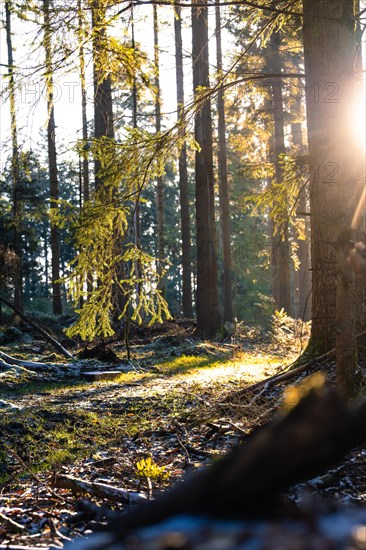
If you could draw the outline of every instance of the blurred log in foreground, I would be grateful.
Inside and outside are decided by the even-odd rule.
[[[366,401],[353,408],[347,408],[335,391],[321,392],[313,390],[285,417],[270,423],[254,432],[247,440],[221,459],[169,490],[157,500],[144,504],[138,509],[129,513],[119,515],[108,528],[108,545],[98,546],[97,540],[100,535],[93,541],[93,536],[88,542],[88,548],[125,548],[119,545],[129,533],[148,525],[156,524],[173,516],[188,515],[244,519],[265,519],[279,513],[280,492],[295,483],[309,479],[332,466],[348,451],[366,441]]]

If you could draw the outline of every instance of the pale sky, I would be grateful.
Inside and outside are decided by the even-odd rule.
[[[77,70],[66,74],[61,70],[55,74],[55,102],[56,136],[60,160],[65,155],[77,159],[76,154],[71,150],[76,141],[81,135],[81,99],[79,78]],[[40,132],[45,132],[47,117],[44,86],[40,70],[34,75],[22,80],[18,76],[17,115],[19,131],[19,142],[26,149],[36,150],[39,143],[45,144],[45,140],[41,138]],[[167,126],[176,120],[176,99],[173,12],[170,7],[158,7],[158,14],[161,31],[159,35],[161,87],[162,91],[162,113],[172,113],[166,116],[163,125]],[[31,42],[35,35],[36,26],[28,22],[19,22],[13,15],[13,40],[15,65],[29,69],[43,62],[43,50],[32,54]],[[152,6],[145,5],[134,9],[136,43],[140,42],[150,59],[153,60],[153,35]],[[191,46],[190,9],[182,9],[183,18],[183,46],[186,57],[184,63],[185,79],[185,96],[187,102],[192,96],[191,60],[190,56]],[[0,119],[0,159],[2,168],[8,155],[10,130],[8,102],[3,100],[1,104]],[[214,74],[216,58],[214,30],[214,10],[209,8],[210,64]],[[224,64],[226,58],[233,55],[235,48],[234,40],[224,29],[223,34],[223,44]],[[92,121],[93,113],[92,103],[93,93],[91,74],[91,63],[89,58],[87,74],[88,80],[88,120]],[[7,64],[7,53],[5,31],[2,27],[0,34],[0,63]],[[363,104],[357,122],[360,136],[365,136],[365,112]],[[117,24],[113,34],[118,35],[126,25],[122,22]],[[1,80],[0,85],[3,91],[5,67],[0,67]],[[4,5],[0,0],[1,20],[5,17]],[[231,60],[226,60],[227,67]]]

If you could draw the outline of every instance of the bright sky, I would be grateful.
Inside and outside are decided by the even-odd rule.
[[[57,73],[55,79],[55,114],[57,129],[56,136],[60,158],[64,155],[69,158],[74,155],[72,148],[77,138],[81,136],[81,95],[77,69],[67,74]],[[45,140],[40,135],[40,131],[44,134],[47,117],[44,87],[40,72],[24,80],[19,87],[17,104],[18,110],[17,117],[21,144],[27,149],[37,150],[40,143],[45,144]],[[163,102],[162,113],[172,113],[166,117],[165,124],[169,124],[175,120],[176,99],[173,14],[171,7],[159,7],[158,14],[161,31],[159,36],[162,98]],[[15,66],[32,67],[43,62],[43,52],[30,55],[30,43],[34,37],[35,25],[17,21],[13,16],[14,48]],[[152,6],[142,6],[134,10],[136,42],[140,42],[142,47],[152,60],[153,54]],[[192,96],[191,65],[190,53],[191,47],[191,33],[189,25],[190,9],[182,10],[184,19],[183,44],[185,57],[184,68],[186,77],[185,86],[186,101]],[[7,101],[1,103],[0,132],[0,160],[2,169],[9,152],[9,106]],[[214,12],[210,8],[210,62],[213,74],[215,71]],[[365,103],[359,107],[359,114],[357,118],[358,130],[361,139],[365,140]],[[89,98],[88,111],[88,120],[92,120],[92,102],[93,94],[91,74],[91,64],[89,58],[88,71],[88,94]],[[0,34],[0,63],[7,64],[7,53],[5,31],[2,27]],[[232,54],[234,49],[234,40],[223,30],[223,48],[225,61],[225,53]],[[6,68],[0,66],[0,87],[4,88]],[[5,19],[4,3],[0,1],[1,21]],[[121,28],[125,28],[125,23],[121,22]],[[366,54],[364,41],[364,56],[364,60]],[[120,32],[117,26],[116,33]]]

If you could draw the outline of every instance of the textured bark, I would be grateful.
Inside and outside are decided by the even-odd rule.
[[[106,11],[106,7],[109,3],[104,0],[94,0],[92,6],[92,33],[93,38],[92,47],[93,51],[94,91],[94,135],[95,139],[104,138],[115,139],[112,94],[112,87],[110,74],[106,74],[100,58],[101,53],[106,46],[106,34],[107,30]],[[126,298],[118,284],[115,284],[113,289],[114,303],[113,314],[114,330],[118,331],[121,327],[120,316],[125,307],[126,302]],[[113,200],[115,190],[112,188],[109,192],[108,183],[100,174],[101,164],[100,160],[96,158],[94,167],[95,173],[95,191],[105,196],[110,193],[107,200]],[[122,236],[116,229],[110,237],[115,241],[116,250],[121,251],[123,245]],[[124,279],[125,273],[123,261],[117,266],[117,278],[120,280]]]
[[[183,316],[189,318],[193,318],[192,297],[191,264],[191,228],[189,206],[189,188],[187,164],[187,151],[185,143],[181,151],[179,159],[179,192],[181,223],[182,255],[182,304]],[[180,119],[183,113],[184,103],[184,85],[183,62],[181,9],[177,7],[175,11],[174,23],[175,37],[176,78],[177,92],[177,103],[178,119]]]
[[[46,75],[47,105],[48,112],[47,133],[48,157],[50,188],[51,210],[57,210],[58,206],[56,202],[59,198],[59,188],[55,129],[54,98],[53,73],[51,39],[52,30],[50,20],[50,0],[43,0],[44,26],[44,40]],[[61,283],[59,282],[60,276],[60,248],[59,229],[52,221],[51,216],[51,236],[50,240],[51,250],[52,299],[53,305],[53,313],[57,315],[62,314]]]
[[[359,166],[358,170],[361,175],[361,180],[363,191],[358,208],[358,212],[354,217],[352,225],[356,233],[355,242],[361,241],[366,242],[366,182],[365,178],[366,158],[366,149],[362,148],[358,150],[358,156],[357,161]],[[357,18],[355,32],[355,46],[356,58],[355,62],[356,78],[356,105],[361,106],[364,102],[364,81],[362,51],[362,27],[360,19]],[[356,331],[360,332],[366,329],[366,285],[363,285],[360,279],[356,278]],[[359,13],[361,9],[359,0],[354,0],[354,13]],[[357,348],[361,352],[366,363],[366,346]],[[366,128],[364,123],[364,136],[366,140]]]
[[[94,135],[96,139],[103,137],[114,138],[114,126],[112,100],[112,92],[110,75],[104,75],[99,58],[99,52],[102,52],[105,47],[106,34],[105,7],[105,0],[94,0],[92,7],[93,53],[94,103]],[[95,188],[98,190],[103,187],[103,181],[99,174],[101,167],[100,159],[95,159],[95,164],[94,168],[95,174]]]
[[[298,281],[299,279],[299,304],[298,317],[305,321],[309,321],[311,318],[311,294],[312,290],[311,281],[311,275],[310,250],[309,246],[310,230],[308,218],[309,217],[305,216],[304,223],[305,239],[298,240],[298,252],[300,261],[299,274]],[[299,198],[299,209],[301,212],[305,212],[307,208],[307,201],[305,189],[302,189]]]
[[[195,166],[196,198],[197,263],[197,292],[196,296],[197,318],[197,331],[200,335],[210,337],[215,335],[220,328],[221,322],[218,304],[217,279],[217,262],[214,203],[214,185],[213,160],[211,105],[208,99],[195,115],[195,138],[200,147],[200,151],[196,151]],[[197,88],[209,86],[208,42],[207,7],[192,7],[192,38],[193,78],[194,93],[197,93]]]
[[[311,293],[310,250],[309,246],[310,234],[310,230],[308,217],[304,215],[304,227],[305,239],[297,239],[298,249],[298,253],[300,264],[297,274],[298,288],[298,307],[297,316],[304,321],[309,321],[311,317]],[[295,122],[291,124],[292,142],[296,149],[296,153],[301,155],[304,154],[304,146],[302,136],[302,126],[301,122]],[[298,203],[298,211],[302,213],[307,213],[307,204],[306,187],[303,187],[300,191]],[[301,96],[296,102],[297,117],[301,117]],[[304,183],[300,182],[301,186]]]
[[[354,276],[346,260],[349,249],[349,241],[353,238],[351,226],[360,184],[357,173],[356,146],[352,109],[355,98],[353,0],[336,0],[332,2],[304,0],[304,40],[308,134],[310,165],[310,190],[311,212],[313,288],[312,315],[312,344],[322,351],[330,350],[336,342],[337,379],[342,394],[349,396],[357,392],[355,328],[355,289]]]
[[[137,195],[133,217],[134,235],[134,243],[137,248],[141,250],[141,231],[140,208],[140,198],[138,193],[138,189],[136,189]],[[136,76],[134,73],[132,89],[132,120],[133,128],[137,129],[138,125],[137,118],[137,91]],[[137,298],[142,291],[141,274],[141,266],[139,261],[136,261],[135,266],[135,272],[138,281],[136,285]],[[133,50],[135,51],[135,28],[133,14],[133,9],[132,7],[131,20],[131,42]]]
[[[22,253],[21,228],[22,224],[21,215],[21,200],[20,193],[21,189],[19,159],[18,137],[16,109],[14,66],[12,38],[11,21],[11,0],[5,0],[5,21],[8,63],[9,93],[10,114],[11,122],[11,136],[12,150],[11,169],[13,201],[13,248],[18,260],[15,269],[13,278],[14,282],[14,304],[19,310],[23,311],[23,282]]]
[[[230,211],[229,186],[228,181],[227,160],[226,125],[224,92],[220,90],[217,97],[218,121],[218,154],[219,176],[219,194],[221,221],[221,232],[223,260],[223,299],[224,303],[223,312],[223,321],[233,321],[232,283],[231,264]],[[216,20],[216,37],[217,69],[218,77],[222,76],[222,54],[221,31],[220,0],[216,0],[216,6],[215,10]]]
[[[157,9],[156,3],[153,6],[153,19],[154,41],[154,58],[155,80],[155,125],[156,133],[161,133],[161,99],[160,78],[159,55],[159,35]],[[162,176],[157,176],[157,249],[159,264],[162,262],[165,256],[165,244],[164,233],[165,229],[164,216],[164,185]],[[159,284],[160,290],[165,291],[165,283],[163,278]],[[160,273],[161,271],[161,267],[159,267]]]
[[[85,57],[83,43],[83,30],[84,24],[81,4],[81,0],[78,0],[78,17],[79,49],[79,69],[81,89],[82,124],[82,137],[85,144],[88,139],[87,110],[87,94],[85,68]],[[89,166],[87,155],[85,154],[82,159],[82,198],[83,202],[89,201],[90,197],[90,189]]]
[[[272,236],[272,283],[273,295],[277,309],[284,309],[288,314],[292,314],[291,307],[290,264],[290,255],[288,231],[288,225],[285,220]],[[283,182],[283,171],[280,162],[280,155],[285,153],[284,124],[283,99],[282,86],[282,79],[279,77],[273,79],[273,85],[272,90],[274,131],[272,153],[272,159],[275,169],[275,183],[279,184]],[[271,69],[276,74],[281,74],[280,45],[281,41],[279,32],[276,31],[272,33],[270,40],[271,62]]]

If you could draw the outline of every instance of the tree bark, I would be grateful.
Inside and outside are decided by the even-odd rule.
[[[361,241],[366,242],[366,182],[365,178],[366,156],[366,149],[364,147],[358,150],[357,160],[361,177],[363,189],[363,194],[360,200],[359,206],[357,207],[358,213],[354,216],[352,226],[356,233],[355,242]],[[365,93],[364,86],[364,79],[362,53],[362,40],[363,32],[360,18],[357,18],[355,32],[355,53],[356,57],[355,61],[356,79],[356,99],[355,104],[362,113]],[[366,329],[366,286],[356,276],[356,331],[359,332]],[[354,14],[361,12],[360,4],[360,0],[354,0]],[[364,361],[366,362],[366,346],[357,350],[363,354]],[[364,133],[364,139],[366,142],[366,131],[364,121],[362,121]]]
[[[57,202],[59,198],[59,188],[55,130],[54,97],[53,73],[51,39],[52,31],[50,17],[50,0],[43,0],[44,24],[44,40],[46,75],[47,105],[48,112],[47,133],[49,174],[50,184],[50,198],[51,202],[50,206],[51,216],[51,265],[53,313],[57,315],[61,315],[63,310],[62,305],[60,275],[60,248],[59,229],[52,219],[52,213],[58,209]]]
[[[196,151],[195,164],[196,202],[197,259],[197,291],[196,298],[197,320],[197,334],[208,337],[214,337],[221,326],[221,322],[218,303],[217,278],[217,260],[214,203],[214,181],[211,107],[210,100],[206,100],[201,109],[195,115],[195,138],[201,149]],[[196,98],[200,88],[209,86],[208,43],[208,33],[207,6],[192,7],[192,47],[193,69],[193,85]]]
[[[11,169],[13,201],[13,248],[17,258],[13,279],[14,279],[14,304],[21,312],[23,309],[23,280],[22,257],[22,245],[21,238],[22,224],[21,199],[20,194],[21,190],[17,125],[16,106],[15,87],[14,66],[11,22],[11,0],[5,0],[5,14],[6,18],[5,22],[8,60],[9,96],[10,109],[12,150]]]
[[[304,239],[297,239],[298,249],[298,255],[300,264],[298,274],[298,307],[297,316],[304,321],[309,321],[311,317],[311,292],[310,259],[310,251],[309,247],[310,231],[308,217],[304,216]],[[291,127],[292,140],[296,154],[304,155],[304,147],[302,135],[302,126],[301,122],[292,122]],[[299,212],[307,212],[307,197],[306,193],[307,189],[301,181],[302,188],[299,195],[298,206]],[[296,99],[296,115],[298,119],[301,118],[301,96]]]
[[[78,35],[79,45],[79,69],[81,89],[82,126],[82,137],[85,145],[88,139],[87,103],[87,90],[86,85],[85,62],[85,58],[83,42],[83,34],[84,22],[81,4],[81,0],[78,0],[78,29],[79,37]],[[85,153],[82,158],[82,201],[84,203],[90,200],[90,189],[89,166],[87,154]]]
[[[92,11],[93,52],[94,92],[94,137],[97,139],[103,137],[114,138],[114,126],[112,100],[111,76],[103,73],[103,68],[101,65],[100,54],[106,46],[106,41],[105,0],[93,0]],[[95,183],[95,187],[96,191],[102,189],[104,182],[100,175],[101,163],[99,159],[95,159],[94,163]]]
[[[108,3],[106,0],[93,0],[92,9],[92,27],[93,39],[92,43],[93,57],[94,97],[94,135],[95,139],[106,138],[113,140],[115,135],[113,109],[111,76],[105,72],[102,62],[101,55],[108,45],[106,32],[107,34],[106,10]],[[95,182],[95,190],[104,200],[113,201],[116,189],[112,186],[108,186],[108,182],[100,174],[101,166],[101,162],[99,158],[95,158],[94,164]],[[114,299],[114,306],[112,314],[114,323],[115,330],[120,329],[120,316],[125,307],[126,302],[126,298],[119,285],[115,284],[113,289]],[[111,236],[116,242],[116,248],[122,250],[123,245],[122,236],[115,230]],[[124,279],[125,275],[124,265],[122,261],[117,268],[117,278],[120,280]]]
[[[140,207],[140,199],[139,190],[136,188],[136,198],[133,217],[134,233],[134,240],[135,246],[139,249],[141,249],[141,230]],[[132,91],[132,121],[134,130],[138,128],[137,115],[137,89],[136,76],[134,73]],[[137,298],[142,291],[141,276],[141,265],[139,261],[136,261],[135,270],[138,281],[136,286]],[[132,47],[135,53],[135,28],[133,14],[133,6],[131,9],[131,37]]]
[[[187,162],[187,153],[186,144],[184,144],[179,157],[179,191],[181,226],[182,250],[182,308],[184,317],[189,318],[193,318],[192,295],[191,250],[191,228],[189,206],[189,188]],[[177,96],[177,104],[178,120],[182,117],[184,106],[184,85],[183,62],[182,35],[181,7],[176,7],[174,21],[175,41],[176,74]]]
[[[291,307],[290,262],[290,255],[288,229],[288,219],[281,223],[276,232],[272,234],[272,283],[273,295],[277,309],[284,309],[288,314],[292,314]],[[274,77],[273,82],[272,93],[274,129],[272,153],[272,160],[275,170],[275,184],[283,184],[283,171],[280,161],[280,155],[285,154],[284,123],[282,81],[281,77]],[[272,71],[276,74],[281,74],[281,64],[280,49],[281,39],[278,31],[274,31],[271,36],[270,40],[271,66]]]
[[[354,276],[346,260],[349,250],[349,241],[353,239],[351,226],[357,198],[361,192],[357,170],[356,153],[357,147],[352,109],[355,98],[353,0],[336,0],[332,2],[320,2],[313,0],[304,0],[304,42],[306,85],[306,96],[310,169],[310,184],[313,288],[311,344],[321,351],[326,351],[337,345],[337,381],[343,395],[350,396],[357,393],[359,385],[356,374],[355,313],[355,287]]]
[[[223,313],[223,321],[233,322],[233,311],[232,292],[231,253],[230,214],[229,184],[228,183],[227,160],[226,125],[225,112],[225,105],[224,92],[220,90],[217,96],[218,122],[218,153],[219,175],[219,195],[221,219],[221,230],[223,261],[223,298],[224,302]],[[216,0],[215,17],[216,15],[216,37],[217,71],[219,80],[222,76],[222,52],[221,29],[220,0]]]
[[[161,131],[161,99],[160,78],[159,55],[159,34],[157,8],[156,4],[153,4],[153,20],[154,42],[154,59],[155,81],[155,129],[158,135]],[[160,273],[162,273],[162,268],[161,263],[163,262],[165,255],[165,241],[164,234],[165,230],[164,215],[164,187],[163,176],[158,176],[157,179],[157,253]],[[165,283],[163,279],[159,283],[159,287],[163,294],[165,293]]]

